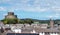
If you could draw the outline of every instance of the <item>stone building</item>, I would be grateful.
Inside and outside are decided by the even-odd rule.
[[[51,18],[50,20],[50,28],[53,29],[54,27],[54,22]]]
[[[7,13],[9,14],[4,17],[10,19],[17,18],[17,15],[14,15],[14,12],[9,12]]]

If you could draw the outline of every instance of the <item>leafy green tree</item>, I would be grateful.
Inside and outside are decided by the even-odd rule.
[[[24,20],[24,22],[30,24],[30,25],[34,22],[30,19],[26,19],[28,20]]]
[[[4,24],[14,24],[18,23],[18,19],[3,19],[2,22],[3,20]]]
[[[24,24],[25,23],[24,20],[20,20],[19,22],[20,24]]]

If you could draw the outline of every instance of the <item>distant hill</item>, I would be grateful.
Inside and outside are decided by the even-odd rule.
[[[15,24],[19,22],[20,23],[24,23],[22,24],[26,23],[30,23],[29,24],[36,22],[42,23],[46,23],[49,24],[50,22],[50,20],[41,20],[28,18],[24,18],[26,19],[16,19],[12,20],[14,19],[10,20],[12,19],[6,19],[8,20],[4,19],[2,21],[7,24],[8,22],[8,24],[11,23]],[[53,20],[55,24],[60,24],[60,19],[55,19],[57,20]],[[19,20],[19,21],[18,22],[18,20]]]
[[[41,23],[50,23],[50,20],[41,20],[35,19],[31,19],[27,18],[29,19],[25,18],[27,19],[20,19],[23,20],[30,20],[34,21],[32,22],[37,21]],[[55,24],[60,24],[60,19],[55,19],[57,20],[53,20]]]
[[[30,20],[34,22],[45,23],[49,23],[49,20],[41,20],[33,19],[29,19],[25,18],[27,19],[20,19],[23,20]]]

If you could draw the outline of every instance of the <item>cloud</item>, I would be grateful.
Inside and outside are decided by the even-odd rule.
[[[60,16],[59,12],[58,14],[57,12],[56,14],[48,16],[46,17],[51,18],[59,18]]]
[[[7,13],[5,13],[4,12],[3,17],[7,15]]]
[[[13,0],[1,0],[1,3],[7,4],[7,3],[11,5],[10,8],[7,9],[17,10],[15,9],[20,10],[26,11],[39,12],[43,12],[48,10],[48,8],[41,8],[40,4],[40,0],[17,0],[19,1]]]
[[[47,17],[52,18],[54,16],[49,16]]]
[[[45,12],[50,10],[53,10],[53,11],[60,11],[60,6],[59,6],[60,4],[58,4],[59,2],[58,2],[59,0],[18,0],[16,1],[16,0],[0,0],[0,2],[3,5],[3,4],[8,4],[12,6],[7,7],[8,10],[10,10],[10,11],[14,11],[14,10],[32,11],[32,12]],[[7,6],[8,6],[8,5]],[[56,7],[55,6],[56,6]],[[58,7],[59,6],[59,7]],[[10,10],[11,9],[11,10]]]
[[[5,11],[6,12],[6,11],[13,11],[13,12],[16,11],[17,13],[18,11],[21,12],[21,11],[24,11],[24,12],[35,12],[36,13],[36,12],[39,12],[36,14],[41,15],[41,17],[46,17],[46,18],[48,17],[48,18],[59,18],[60,15],[60,0],[0,0],[0,11]],[[40,16],[37,16],[40,17]],[[36,15],[35,16],[36,17]],[[38,14],[39,13],[39,14]]]
[[[54,10],[56,12],[60,12],[60,7],[58,6],[52,6],[52,10]]]
[[[27,11],[38,12],[43,12],[47,10],[47,9],[42,8],[44,9],[38,8],[24,8],[22,9],[21,7],[22,10]]]
[[[0,7],[0,11],[6,11],[6,8],[4,7]]]
[[[58,18],[60,15],[59,13],[56,13],[55,17]]]

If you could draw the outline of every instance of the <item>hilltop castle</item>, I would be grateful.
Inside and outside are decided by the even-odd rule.
[[[0,24],[0,31],[3,30],[4,30],[3,34],[6,35],[4,34],[9,35],[8,33],[12,34],[13,32],[13,35],[17,34],[15,35],[19,34],[18,33],[22,35],[26,35],[24,34],[28,35],[28,34],[32,35],[30,34],[34,35],[32,34],[39,35],[60,35],[60,24],[59,27],[56,23],[55,25],[54,22],[51,18],[50,21],[49,25],[47,24],[42,24],[34,22],[34,23],[30,25],[28,24],[9,24],[3,25],[1,21]],[[8,15],[5,16],[5,18],[12,19],[13,18],[17,18],[16,14],[15,16],[13,12],[8,12]],[[1,29],[1,27],[2,27],[2,28]]]
[[[14,12],[8,12],[8,15],[4,16],[6,17],[4,18],[11,19],[17,18],[17,15],[14,15]]]

